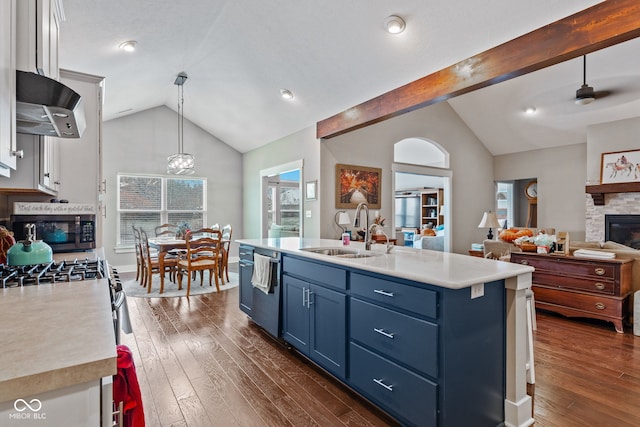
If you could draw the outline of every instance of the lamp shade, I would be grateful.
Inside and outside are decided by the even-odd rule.
[[[347,225],[351,224],[351,222],[350,217],[348,213],[344,211],[340,211],[342,212],[339,212],[338,220],[338,224],[343,225]]]
[[[478,224],[478,228],[499,228],[500,226],[496,214],[490,211],[488,212],[484,212],[482,219],[479,225]]]

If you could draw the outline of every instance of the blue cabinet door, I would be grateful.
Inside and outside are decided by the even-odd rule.
[[[239,265],[239,306],[242,311],[251,316],[253,301],[252,302],[253,288],[251,281],[253,272],[253,263],[246,260],[240,260]]]
[[[310,340],[309,357],[322,366],[342,379],[346,379],[346,348],[347,344],[346,335],[346,307],[347,295],[319,286],[311,285],[310,306]]]
[[[303,353],[309,355],[309,319],[308,296],[310,285],[306,282],[285,275],[283,279],[283,338],[292,345]]]

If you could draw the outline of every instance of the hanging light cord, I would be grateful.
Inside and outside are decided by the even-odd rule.
[[[583,55],[583,85],[587,86],[586,85],[586,55]]]
[[[183,155],[183,123],[184,117],[183,108],[184,98],[183,94],[184,88],[183,84],[180,84],[178,98],[179,96],[178,103],[178,114],[179,118],[178,123],[178,153]]]

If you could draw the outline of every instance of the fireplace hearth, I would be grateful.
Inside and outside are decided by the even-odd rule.
[[[640,249],[640,215],[605,215],[605,241],[613,241],[630,247],[636,249]]]

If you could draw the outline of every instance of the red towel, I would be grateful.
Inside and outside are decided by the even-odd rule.
[[[140,389],[132,356],[131,350],[126,345],[117,345],[117,373],[114,377],[113,392],[113,398],[116,405],[123,401],[123,425],[126,427],[144,427],[145,423],[142,399]]]

